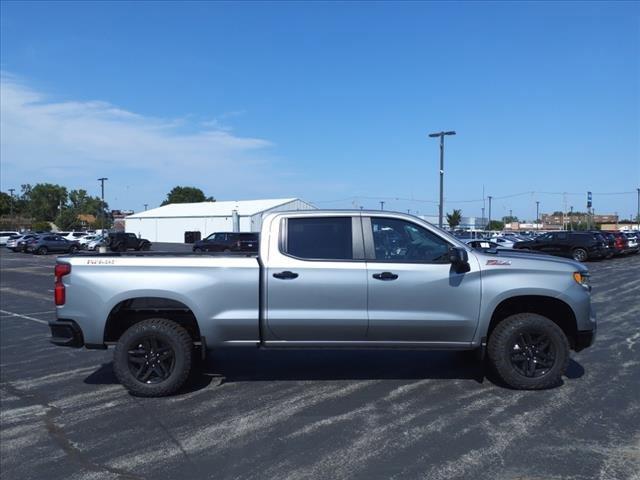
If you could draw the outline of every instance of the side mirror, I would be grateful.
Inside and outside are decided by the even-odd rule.
[[[452,265],[456,273],[465,273],[470,271],[470,266],[468,260],[468,255],[467,251],[463,248],[459,247],[452,247],[449,253],[449,258]]]

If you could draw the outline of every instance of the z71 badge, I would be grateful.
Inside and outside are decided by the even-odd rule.
[[[487,260],[486,265],[511,265],[511,261],[507,260],[497,260],[491,259],[493,260]]]

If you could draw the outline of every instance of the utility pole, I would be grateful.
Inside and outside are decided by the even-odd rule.
[[[490,231],[491,217],[491,211],[492,201],[492,197],[490,194],[488,197],[489,204],[488,202],[488,221],[489,229]]]
[[[144,206],[144,210],[146,211],[148,206],[149,205],[145,203]]]
[[[380,209],[383,210],[384,210],[384,207],[385,201],[380,201]]]
[[[536,201],[536,230],[539,230],[539,206],[540,202],[538,201]]]
[[[10,193],[10,215],[13,221],[13,209],[14,193],[15,189],[13,188],[9,188],[11,189],[8,189]]]
[[[640,230],[640,188],[637,188],[637,218],[636,218],[638,225],[638,230]]]
[[[570,230],[573,231],[573,206],[570,206]]]
[[[456,135],[455,131],[442,131],[428,135],[433,138],[438,137],[440,138],[440,168],[439,172],[440,176],[440,187],[439,210],[439,228],[443,228],[443,215],[444,191],[443,193],[444,185],[444,137],[448,135]]]
[[[105,177],[102,177],[97,180],[101,182],[101,218],[102,216],[101,222],[101,226],[102,232],[100,233],[104,233],[105,213],[104,192],[104,182],[109,179]]]

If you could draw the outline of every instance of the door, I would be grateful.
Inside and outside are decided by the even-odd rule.
[[[363,218],[363,225],[367,262],[369,331],[368,341],[455,343],[467,343],[472,340],[477,326],[480,305],[481,283],[479,267],[474,256],[469,254],[470,272],[456,273],[449,260],[449,252],[452,245],[443,237],[421,225],[404,219],[384,217]]]
[[[282,220],[280,238],[274,248],[270,245],[268,265],[266,271],[266,307],[267,339],[272,341],[325,342],[365,341],[367,328],[367,275],[359,216],[319,216],[298,218],[294,216]]]

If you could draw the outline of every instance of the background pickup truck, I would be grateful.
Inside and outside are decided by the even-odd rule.
[[[163,396],[177,391],[189,376],[196,347],[202,355],[208,350],[249,344],[263,348],[408,348],[477,350],[484,354],[501,379],[515,389],[540,389],[557,385],[568,364],[570,348],[578,351],[592,344],[597,326],[590,301],[587,269],[579,263],[545,255],[503,251],[475,251],[448,234],[415,217],[398,213],[375,211],[306,211],[277,213],[264,217],[258,254],[150,253],[83,255],[60,257],[55,268],[55,300],[58,320],[50,324],[53,344],[76,347],[103,348],[115,344],[114,369],[119,381],[135,395]]]

